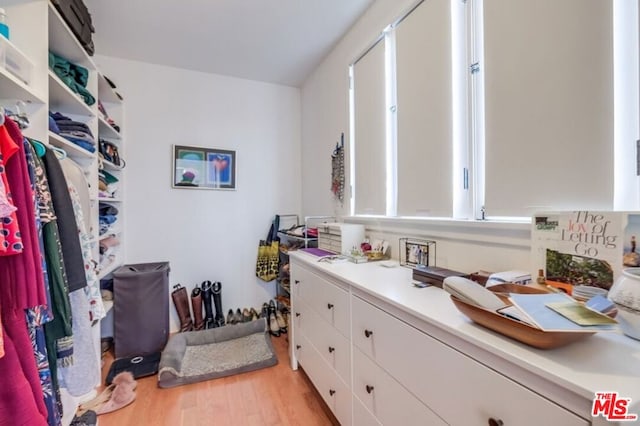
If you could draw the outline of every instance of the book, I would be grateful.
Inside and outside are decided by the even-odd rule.
[[[623,267],[640,266],[640,254],[636,248],[636,236],[640,235],[640,214],[624,212],[578,211],[544,212],[535,214],[532,221],[532,265],[534,274],[542,268],[548,284],[563,289],[570,294],[574,285],[596,286],[609,291],[614,281],[621,275]]]
[[[562,302],[548,303],[546,306],[555,311],[566,318],[579,325],[585,326],[607,324],[617,324],[616,320],[599,312],[590,309],[584,305],[571,301],[566,302]]]
[[[581,325],[576,323],[552,309],[548,305],[553,305],[571,303],[578,303],[568,295],[561,293],[550,293],[548,294],[511,294],[509,298],[513,305],[520,309],[537,327],[545,331],[580,332],[614,331],[618,329],[617,324]]]

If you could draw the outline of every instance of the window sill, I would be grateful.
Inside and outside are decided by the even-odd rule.
[[[466,220],[442,218],[399,218],[368,216],[350,216],[344,218],[344,222],[364,224],[368,231],[404,235],[409,235],[417,237],[427,237],[451,240],[470,241],[485,243],[501,244],[523,248],[530,247],[531,231],[531,219],[513,220]]]

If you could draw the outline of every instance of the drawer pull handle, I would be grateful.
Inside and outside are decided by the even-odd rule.
[[[371,394],[374,389],[374,386],[368,385],[366,385],[366,390],[368,394]]]
[[[296,312],[295,315],[296,317],[300,317],[301,314],[298,312]]]
[[[335,350],[335,348],[333,347],[329,347],[328,349],[329,353],[333,353]]]
[[[373,333],[373,331],[367,330],[365,329],[364,333],[366,338],[369,338]]]
[[[504,424],[502,420],[498,419],[497,420],[493,418],[489,418],[488,422],[489,426],[503,426]]]
[[[331,389],[329,391],[330,396],[333,396],[336,392],[335,390]]]
[[[301,347],[301,345],[296,345],[296,349],[299,350]]]
[[[328,309],[332,309],[334,306],[333,304],[329,303],[328,302],[327,307]]]

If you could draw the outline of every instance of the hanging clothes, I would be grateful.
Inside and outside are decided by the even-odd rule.
[[[86,287],[87,283],[82,255],[82,251],[78,236],[78,226],[74,215],[68,214],[58,214],[57,218],[60,239],[62,247],[64,265],[66,270],[68,286],[70,292]],[[73,212],[73,207],[69,193],[67,183],[58,159],[52,150],[47,149],[43,159],[51,193],[54,210],[57,212]]]
[[[5,356],[0,359],[0,377],[2,377],[2,386],[0,386],[0,425],[4,426],[25,425],[47,425],[47,414],[41,391],[38,396],[34,392],[28,377],[29,372],[23,368],[21,361],[29,358],[35,371],[35,364],[32,357],[27,357],[23,354],[29,354],[31,345],[26,330],[24,316],[9,316],[3,308],[3,325],[5,336],[4,342]],[[23,333],[18,332],[26,337],[26,341],[17,337],[13,332],[21,328]]]
[[[83,288],[70,293],[69,296],[72,313],[73,325],[73,341],[74,349],[73,364],[68,366],[61,366],[58,375],[60,380],[59,385],[67,389],[70,395],[75,396],[80,396],[86,394],[95,388],[96,384],[100,381],[99,373],[100,369],[98,358],[92,335],[91,324],[89,317],[89,302]]]
[[[56,393],[59,389],[58,376],[58,366],[69,366],[73,361],[73,345],[72,312],[69,299],[69,290],[64,257],[64,253],[58,228],[60,218],[69,215],[70,210],[61,216],[57,216],[52,191],[52,187],[49,183],[50,174],[46,173],[44,160],[36,156],[35,160],[36,188],[38,195],[38,203],[39,213],[43,226],[43,236],[45,257],[50,290],[51,304],[54,315],[54,320],[44,325],[46,341],[46,346],[53,388]],[[53,164],[57,164],[60,172],[58,160],[49,148],[45,153],[45,160],[48,154],[53,155]],[[66,183],[63,177],[62,183],[66,189]],[[76,232],[76,238],[75,242],[79,245]],[[57,403],[61,403],[59,397]],[[71,218],[75,225],[75,220]],[[61,415],[61,405],[59,409]]]
[[[37,366],[44,399],[48,414],[48,426],[61,426],[62,411],[61,400],[59,389],[54,386],[49,362],[44,325],[53,320],[53,314],[51,310],[52,302],[44,250],[43,224],[40,214],[41,198],[47,196],[48,192],[43,194],[40,188],[42,178],[46,186],[46,179],[42,165],[34,148],[28,140],[24,144],[32,190],[34,194],[34,206],[40,250],[42,254],[41,259],[47,299],[47,306],[32,308],[27,310],[27,322],[29,329],[29,333],[33,347],[34,356]]]
[[[95,269],[97,263],[93,256],[92,244],[93,240],[91,233],[89,185],[81,168],[72,160],[68,158],[63,158],[60,162],[64,174],[67,181],[68,188],[76,220],[82,254],[87,285],[85,292],[89,300],[90,312],[90,320],[94,321],[102,319],[106,314],[100,290],[100,286]]]
[[[19,230],[16,209],[13,203],[9,183],[5,171],[5,164],[18,152],[19,148],[18,144],[11,138],[4,126],[0,126],[0,179],[2,183],[4,197],[7,205],[3,210],[5,211],[10,210],[7,214],[0,215],[0,255],[10,255],[22,252],[22,241]]]
[[[69,293],[71,309],[74,345],[74,361],[72,365],[61,367],[59,372],[60,386],[65,387],[72,396],[79,396],[90,392],[100,380],[98,358],[93,341],[91,327],[91,322],[103,318],[105,313],[92,254],[92,237],[87,230],[91,228],[89,219],[90,207],[90,199],[87,182],[83,172],[73,161],[68,158],[60,159],[60,164],[64,173],[78,228],[78,233],[85,269],[87,287]]]
[[[0,145],[4,155],[4,147],[11,146],[19,147],[5,164],[4,170],[14,205],[18,208],[15,212],[23,247],[22,252],[14,255],[0,256],[0,282],[7,283],[7,297],[2,297],[3,310],[25,309],[46,304],[46,299],[38,237],[35,220],[35,214],[32,202],[33,198],[26,161],[26,155],[22,145],[23,137],[17,125],[11,119],[5,119],[5,125],[0,127]]]
[[[23,138],[18,126],[9,119],[5,119],[5,124],[0,129],[0,151],[2,151],[2,175],[5,179],[3,183],[10,194],[12,203],[18,209],[14,212],[22,240],[23,252],[0,256],[0,298],[5,356],[0,359],[0,375],[4,383],[0,387],[0,425],[47,425],[47,413],[37,367],[34,356],[24,356],[33,353],[33,346],[27,328],[25,313],[27,309],[47,304],[33,203],[33,198],[26,161],[26,155],[22,144]]]
[[[17,209],[8,199],[6,190],[5,185],[2,178],[0,180],[0,218],[3,218],[7,217]],[[0,163],[2,160],[0,156]]]
[[[4,349],[3,333],[2,326],[2,322],[1,317],[2,319],[1,310],[0,308],[0,358],[4,357],[5,354]]]

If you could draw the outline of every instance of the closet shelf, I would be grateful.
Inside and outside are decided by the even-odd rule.
[[[84,102],[82,98],[71,90],[53,71],[49,70],[49,94],[50,110],[59,109],[67,113],[92,117],[96,116],[92,108]]]
[[[106,80],[102,74],[98,74],[98,97],[102,103],[111,103],[120,104],[124,102],[118,97],[115,91]]]
[[[121,260],[117,258],[114,262],[105,267],[103,270],[98,273],[98,279],[100,280],[104,278],[110,274],[118,268],[123,264]]]
[[[99,236],[99,241],[101,241],[108,238],[113,236],[117,236],[121,234],[123,230],[119,229],[115,229],[117,230],[110,230],[102,235]]]
[[[105,169],[112,171],[119,171],[123,170],[123,167],[115,165],[115,164],[105,159],[102,160]]]
[[[42,97],[35,93],[32,88],[28,86],[23,82],[4,68],[0,68],[0,98],[12,100],[21,100],[34,103],[44,104],[45,102]]]
[[[76,64],[83,66],[91,70],[96,70],[96,64],[81,45],[60,14],[49,1],[48,26],[49,24],[49,49],[53,52]]]
[[[104,118],[100,117],[98,121],[99,127],[99,132],[100,138],[120,140],[121,136],[119,132],[114,129]]]
[[[51,131],[48,131],[49,144],[62,149],[71,157],[75,160],[79,160],[85,162],[92,161],[96,158],[96,154],[88,151],[78,146],[67,140],[61,136]]]
[[[114,197],[115,198],[105,197],[98,197],[98,201],[101,202],[112,202],[119,203],[124,201],[120,198]]]

